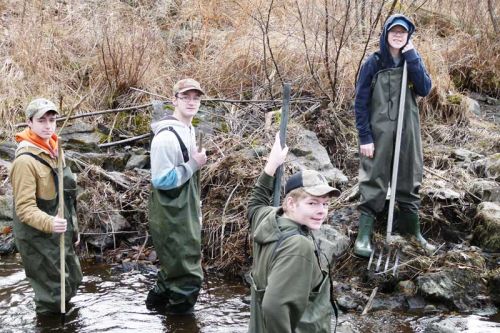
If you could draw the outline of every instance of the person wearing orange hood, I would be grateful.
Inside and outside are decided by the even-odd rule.
[[[17,248],[21,255],[26,274],[35,294],[36,313],[41,314],[60,313],[60,263],[59,240],[61,232],[65,234],[65,250],[66,272],[65,292],[67,302],[74,296],[82,280],[82,274],[79,261],[74,251],[73,242],[79,240],[76,216],[76,180],[69,167],[65,165],[64,156],[58,156],[59,138],[55,133],[58,110],[54,103],[44,98],[37,98],[29,103],[25,111],[28,127],[15,136],[18,145],[10,173],[10,180],[13,188],[14,206],[14,222],[13,229]],[[57,164],[59,158],[63,158],[64,172],[64,218],[57,217],[58,205],[58,187]]]

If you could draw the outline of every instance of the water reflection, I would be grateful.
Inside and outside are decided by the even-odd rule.
[[[248,289],[238,283],[219,279],[213,277],[209,278],[209,284],[204,286],[195,309],[195,313],[191,315],[166,315],[148,310],[144,304],[147,292],[154,281],[154,277],[144,275],[136,271],[118,274],[111,274],[109,266],[103,265],[83,265],[84,279],[65,316],[64,331],[71,332],[220,332],[246,332],[249,315],[249,307],[244,301]],[[0,265],[0,326],[2,332],[16,331],[52,332],[61,331],[60,317],[36,316],[32,290],[19,263],[13,258],[2,258]]]

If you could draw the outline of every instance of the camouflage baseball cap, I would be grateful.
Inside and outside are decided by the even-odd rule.
[[[322,175],[318,172],[313,170],[303,170],[292,175],[288,180],[285,186],[285,195],[291,191],[298,188],[303,188],[305,192],[313,196],[323,196],[328,195],[333,196],[337,196],[341,195],[339,190],[333,187],[329,186],[327,179]]]
[[[45,113],[49,111],[53,111],[59,114],[59,113],[55,104],[49,100],[42,98],[38,98],[33,100],[28,104],[28,105],[25,110],[25,114],[27,119],[34,118],[38,118],[42,117]]]
[[[189,78],[185,79],[183,79],[177,82],[173,87],[173,94],[175,97],[178,93],[182,93],[190,90],[194,90],[198,91],[202,94],[204,95],[205,93],[201,88],[200,83],[193,79]]]

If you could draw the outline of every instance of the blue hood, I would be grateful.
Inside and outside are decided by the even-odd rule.
[[[410,39],[415,30],[415,25],[405,16],[401,14],[394,14],[389,17],[386,21],[384,25],[383,30],[380,36],[380,52],[382,59],[383,64],[393,64],[387,67],[392,67],[394,66],[392,58],[390,54],[388,45],[387,41],[387,37],[389,28],[396,19],[400,19],[406,21],[409,27],[408,41]]]

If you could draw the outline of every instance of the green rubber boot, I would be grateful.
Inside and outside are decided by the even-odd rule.
[[[409,212],[405,211],[401,211],[398,215],[399,232],[403,235],[413,235],[417,240],[419,244],[420,244],[427,254],[433,254],[436,249],[436,247],[425,240],[421,233],[420,226],[419,217],[417,213]]]
[[[361,214],[359,222],[359,228],[357,237],[354,246],[354,253],[359,256],[366,257],[370,257],[372,252],[371,237],[373,228],[374,218],[368,215]]]

